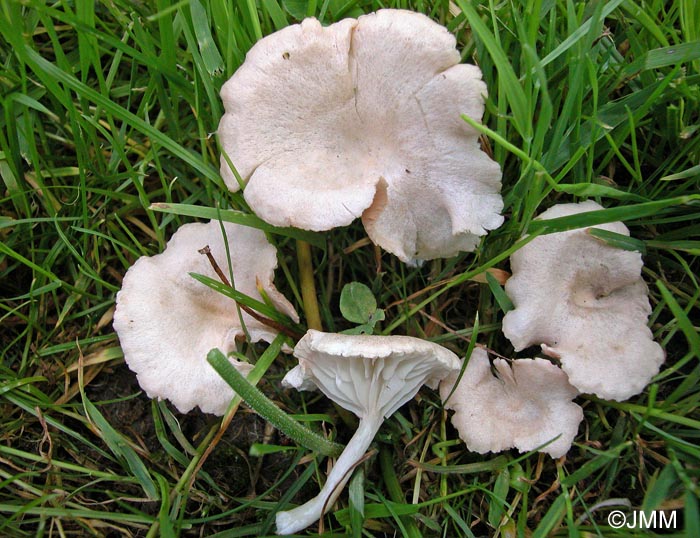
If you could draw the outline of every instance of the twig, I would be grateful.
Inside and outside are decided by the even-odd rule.
[[[295,340],[298,340],[304,335],[280,323],[265,317],[251,308],[237,301],[238,307],[259,322],[274,329],[278,332]],[[207,245],[198,251],[199,253],[205,255],[216,274],[225,285],[231,287],[230,282],[218,264],[211,252],[211,248]]]

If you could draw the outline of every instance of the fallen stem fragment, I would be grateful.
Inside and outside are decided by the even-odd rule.
[[[300,275],[300,280],[303,306],[308,328],[322,331],[322,326],[314,280],[313,267],[310,244],[307,241],[297,240],[297,258]]]

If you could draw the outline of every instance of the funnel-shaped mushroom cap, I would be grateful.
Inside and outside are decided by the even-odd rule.
[[[225,111],[218,132],[224,152],[221,172],[230,190],[241,188],[228,163],[229,158],[245,185],[244,196],[256,214],[271,224],[321,231],[348,224],[361,216],[371,240],[405,261],[451,256],[463,250],[473,250],[484,233],[501,225],[500,167],[479,149],[479,133],[460,119],[463,114],[480,121],[487,90],[477,66],[461,64],[454,37],[446,29],[419,13],[389,9],[323,27],[313,18],[281,30],[259,41],[249,52],[245,62],[221,90]]]
[[[478,453],[497,452],[515,447],[522,452],[533,450],[556,438],[540,450],[555,458],[563,456],[570,448],[583,416],[582,409],[571,400],[579,393],[569,383],[565,373],[545,359],[524,359],[513,361],[510,367],[505,360],[497,359],[493,362],[498,377],[492,375],[487,353],[477,347],[473,352],[463,375],[453,393],[449,396],[457,379],[457,374],[452,374],[440,383],[440,393],[446,408],[455,410],[452,422],[469,449]]]
[[[328,397],[343,407],[354,412],[360,419],[358,428],[333,468],[322,490],[315,498],[292,510],[278,513],[276,518],[277,534],[291,534],[305,528],[320,518],[333,504],[350,477],[352,468],[367,450],[384,419],[413,397],[423,384],[435,385],[448,374],[459,369],[459,359],[450,351],[438,345],[412,337],[332,334],[311,330],[295,345],[294,353],[300,364],[285,377],[286,383],[302,389],[308,388],[306,382],[311,381]]]
[[[335,334],[309,330],[295,347],[294,354],[299,360],[299,366],[305,380],[310,380],[329,398],[362,418],[370,414],[376,414],[387,419],[402,405],[412,398],[424,383],[435,388],[440,380],[453,371],[459,369],[459,360],[455,354],[443,347],[421,339],[405,336],[383,336]]]
[[[559,360],[571,383],[581,392],[592,393],[607,399],[624,400],[642,391],[664,360],[663,350],[653,339],[646,322],[651,311],[645,284],[641,277],[642,260],[641,254],[612,247],[590,235],[585,228],[537,237],[511,256],[512,276],[504,286],[515,307],[503,319],[503,332],[511,341],[517,351],[540,343],[545,353]],[[549,219],[601,209],[597,203],[589,201],[577,204],[561,204],[546,211],[538,218]],[[620,221],[595,227],[629,236],[629,230]]]
[[[277,263],[275,248],[267,242],[263,232],[253,228],[227,223],[209,222],[182,225],[172,237],[163,253],[150,257],[142,257],[128,270],[118,294],[114,322],[127,364],[137,375],[139,383],[149,396],[168,399],[183,413],[199,405],[202,411],[222,415],[234,394],[231,389],[206,361],[207,353],[213,348],[220,348],[226,353],[235,350],[235,339],[245,336],[242,320],[252,341],[272,341],[276,332],[244,313],[240,319],[235,302],[192,278],[190,272],[218,278],[207,258],[197,251],[208,245],[219,267],[227,274],[230,265],[237,290],[257,300],[263,300],[256,286],[256,279],[278,309],[296,321],[298,317],[293,307],[272,285],[273,273]],[[231,359],[232,363],[243,372],[249,371],[250,365]],[[226,256],[225,242],[229,244],[230,258]]]

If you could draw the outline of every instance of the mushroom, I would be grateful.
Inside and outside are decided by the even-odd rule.
[[[569,384],[566,375],[561,369],[542,358],[513,360],[510,366],[504,359],[495,359],[494,364],[496,378],[492,373],[486,351],[475,347],[463,375],[455,388],[458,373],[453,373],[440,383],[440,394],[446,408],[454,410],[452,422],[469,449],[482,454],[516,448],[522,452],[538,449],[555,458],[563,456],[570,448],[583,416],[582,408],[571,401],[579,392]]]
[[[277,534],[291,534],[305,528],[321,517],[334,503],[350,476],[353,467],[365,453],[384,419],[389,417],[402,405],[412,398],[423,384],[435,387],[440,380],[451,372],[459,369],[459,360],[452,352],[438,345],[414,337],[332,334],[309,330],[295,347],[294,354],[299,360],[299,365],[285,376],[285,382],[303,390],[305,380],[310,380],[329,398],[360,417],[358,429],[336,462],[321,491],[315,498],[296,508],[276,514]]]
[[[517,351],[539,343],[544,353],[559,360],[571,383],[581,392],[594,394],[605,399],[624,400],[642,391],[656,373],[664,360],[664,351],[654,340],[646,322],[651,311],[646,286],[641,276],[642,260],[640,253],[615,248],[590,235],[585,228],[537,237],[511,256],[512,276],[504,286],[515,307],[503,318],[503,332]],[[603,209],[600,205],[592,201],[557,205],[541,214],[540,219],[549,219]],[[620,221],[594,227],[629,236],[629,230]]]
[[[230,266],[237,291],[262,301],[256,285],[257,281],[276,308],[297,322],[298,317],[292,305],[272,286],[273,273],[277,263],[276,251],[260,230],[235,224],[212,221],[208,223],[195,223],[182,225],[172,237],[163,253],[150,257],[141,257],[126,273],[117,300],[114,323],[128,367],[136,373],[140,385],[151,398],[168,398],[183,414],[198,405],[205,412],[221,415],[225,412],[234,392],[206,361],[208,351],[217,346],[227,354],[236,349],[235,340],[248,334],[252,343],[261,340],[271,342],[277,332],[244,313],[240,314],[234,301],[192,278],[190,272],[218,278],[209,260],[198,251],[208,245],[216,262],[225,273]],[[232,364],[244,374],[253,367],[231,358]],[[226,242],[230,253],[227,258]]]
[[[220,91],[225,108],[218,132],[223,149],[221,174],[232,191],[245,187],[244,197],[255,213],[270,224],[320,231],[346,225],[361,216],[370,239],[406,262],[449,256],[474,249],[486,231],[501,226],[500,167],[479,148],[479,133],[460,119],[463,114],[480,121],[487,91],[477,66],[461,64],[453,34],[424,15],[402,10],[386,9],[354,19],[347,19],[323,28],[315,18],[283,29],[257,42],[247,55],[246,60]]]

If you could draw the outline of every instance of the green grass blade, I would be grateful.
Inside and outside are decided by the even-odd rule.
[[[56,88],[56,82],[61,82],[81,96],[96,104],[117,118],[127,123],[144,134],[207,178],[217,183],[220,181],[218,171],[204,163],[191,152],[141,118],[118,105],[95,90],[89,87],[42,57],[26,45],[22,45],[16,52],[27,64],[31,66],[38,77],[49,87]]]
[[[687,338],[690,349],[695,356],[700,358],[700,334],[697,329],[691,321],[687,313],[680,305],[676,299],[661,280],[657,280],[656,284],[665,302],[673,314],[676,321],[679,327]],[[690,305],[696,307],[698,305]]]
[[[526,140],[530,140],[532,136],[532,119],[529,114],[528,102],[520,83],[506,54],[499,44],[496,38],[483,21],[472,4],[464,0],[456,0],[456,3],[465,15],[473,32],[482,40],[492,58],[494,63],[503,82],[504,91],[509,103],[514,122],[521,136]]]
[[[224,62],[222,57],[217,48],[212,35],[207,14],[202,4],[199,0],[191,0],[189,4],[194,30],[203,64],[210,76],[217,77],[221,75],[224,71]]]
[[[498,281],[490,272],[486,272],[486,278],[488,286],[497,302],[502,312],[506,313],[514,309],[514,305]]]
[[[291,327],[289,318],[264,303],[250,297],[219,281],[205,275],[194,273],[189,273],[194,279],[204,284],[214,290],[250,308],[255,310],[264,316],[275,321],[285,324]]]
[[[588,234],[600,240],[607,245],[624,250],[631,251],[637,251],[643,254],[646,254],[646,247],[645,242],[626,235],[608,231],[603,229],[595,228],[591,228],[587,230]]]
[[[288,227],[284,228],[273,226],[252,214],[241,211],[199,206],[186,204],[154,203],[149,208],[156,211],[213,220],[220,220],[257,228],[263,231],[305,241],[319,248],[325,249],[326,241],[322,234]]]
[[[208,355],[207,360],[221,376],[247,404],[270,423],[303,446],[310,450],[329,456],[338,456],[344,447],[330,441],[314,432],[292,419],[280,409],[231,365],[230,361],[217,349],[212,349]]]
[[[125,438],[113,428],[96,407],[83,394],[83,405],[87,416],[97,429],[102,439],[115,456],[122,458],[141,486],[144,492],[150,500],[159,500],[159,491],[148,470],[143,461]]]
[[[533,220],[528,229],[528,233],[548,234],[617,221],[627,221],[655,215],[664,210],[669,208],[686,205],[700,201],[700,195],[694,194],[670,199],[592,211],[569,216],[545,220]]]

